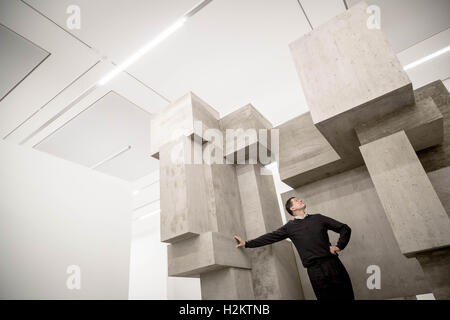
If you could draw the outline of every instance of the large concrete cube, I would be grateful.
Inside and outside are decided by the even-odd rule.
[[[418,151],[442,143],[444,131],[443,122],[443,117],[441,113],[431,97],[418,101],[414,104],[393,112],[380,119],[373,120],[359,125],[355,128],[356,132],[361,144],[365,144],[383,137],[387,136],[396,132],[404,130],[415,151]]]
[[[189,92],[165,108],[158,114],[154,118],[151,122],[151,138],[150,153],[154,158],[159,158],[159,151],[160,147],[167,143],[175,140],[182,136],[188,136],[192,137],[196,136],[200,141],[209,139],[204,139],[206,130],[211,129],[215,129],[219,130],[219,113],[193,93]]]
[[[372,19],[367,11],[367,4],[361,2],[294,42],[290,46],[300,80],[311,114],[314,123],[336,151],[343,158],[351,158],[355,166],[360,165],[363,161],[358,151],[359,142],[353,128],[360,123],[381,117],[397,109],[413,104],[414,98],[411,82],[381,30],[371,27],[369,21]]]
[[[344,160],[340,157],[320,131],[316,127],[313,123],[310,112],[307,112],[284,123],[276,127],[279,131],[279,152],[278,167],[281,180],[288,185],[295,188],[343,171],[349,168],[352,164]]]
[[[209,272],[202,273],[200,277],[201,285],[202,300],[252,300],[255,298],[253,290],[251,274],[250,270],[230,267]]]
[[[271,135],[270,129],[272,128],[272,124],[250,104],[249,104],[220,119],[220,127],[224,136],[224,156],[229,160],[228,163],[254,163],[261,162],[268,165],[271,161],[270,155]],[[260,155],[262,154],[264,159]]]
[[[215,214],[214,200],[214,190],[211,178],[210,166],[203,164],[189,164],[186,160],[186,155],[190,153],[191,148],[194,148],[195,142],[189,137],[182,137],[175,141],[162,146],[159,153],[160,159],[160,190],[161,218],[160,222],[161,228],[161,242],[173,242],[178,241],[209,231],[217,231],[217,222]]]

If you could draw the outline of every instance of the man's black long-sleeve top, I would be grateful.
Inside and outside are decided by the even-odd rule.
[[[340,234],[337,246],[340,250],[344,249],[350,240],[351,228],[347,225],[331,218],[320,214],[309,214],[303,219],[295,219],[288,222],[280,228],[274,231],[261,236],[252,240],[245,241],[245,248],[253,248],[271,244],[289,238],[294,244],[297,249],[304,267],[308,267],[312,265],[315,259],[333,255],[330,251],[331,245],[327,231],[331,230]]]

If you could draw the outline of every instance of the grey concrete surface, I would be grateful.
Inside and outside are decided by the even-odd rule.
[[[417,101],[430,97],[431,97],[443,116],[443,126],[444,134],[443,141],[440,145],[422,150],[417,153],[420,160],[426,172],[436,171],[436,170],[450,166],[450,95],[447,89],[442,82],[443,81],[438,80],[419,88],[414,91],[415,97]]]
[[[360,167],[316,181],[282,194],[283,203],[292,195],[304,200],[307,206],[306,212],[313,214],[320,213],[347,224],[352,228],[352,232],[350,241],[346,248],[340,253],[340,259],[346,267],[352,281],[356,299],[385,299],[409,296],[431,292],[431,289],[418,262],[414,259],[407,259],[400,250],[389,222],[377,194],[373,183],[365,166]],[[371,265],[380,266],[381,276],[381,289],[368,289],[367,280],[371,274],[367,273],[367,268]],[[302,286],[306,299],[315,299],[306,270],[302,265],[298,263]],[[329,230],[330,242],[336,245],[339,235]],[[286,213],[287,220],[293,218]]]
[[[418,101],[414,104],[401,109],[387,115],[381,119],[374,120],[358,125],[355,129],[361,144],[365,144],[371,142],[399,131],[404,130],[415,151],[417,151],[443,143],[443,116],[431,97]]]
[[[301,186],[326,177],[349,169],[355,166],[354,161],[349,161],[342,159],[313,123],[310,112],[307,112],[284,123],[276,127],[279,131],[279,152],[278,167],[281,180],[292,188],[296,188]]]
[[[291,50],[307,103],[311,112],[313,122],[338,154],[342,158],[351,163],[355,167],[364,163],[358,151],[359,142],[353,128],[360,123],[379,118],[396,110],[415,103],[411,82],[391,47],[386,40],[381,30],[368,28],[369,13],[366,12],[367,4],[361,2],[295,41],[290,46]]]
[[[202,300],[251,300],[255,299],[252,284],[251,272],[248,270],[237,268],[227,268],[204,273],[200,276]]]
[[[224,156],[233,163],[237,163],[237,159],[252,160],[245,163],[253,163],[261,162],[260,153],[270,156],[271,135],[270,130],[273,125],[250,104],[249,104],[227,115],[220,119],[220,127],[223,133],[224,139]],[[267,139],[260,139],[259,131],[261,128],[267,131]],[[228,133],[235,133],[233,134],[227,134],[227,130],[232,130]]]
[[[196,143],[189,137],[182,137],[175,141],[166,144],[160,148],[160,189],[161,219],[160,223],[161,229],[161,241],[166,242],[174,242],[209,231],[217,231],[217,220],[215,215],[214,202],[214,191],[212,187],[211,175],[209,166],[204,164],[186,164],[184,161],[185,154],[188,147]],[[177,153],[173,150],[181,150]]]
[[[259,248],[244,249],[248,252],[252,265],[252,270],[253,288],[256,299],[303,299],[303,294],[300,279],[296,270],[296,266],[295,257],[291,245],[286,241],[280,241],[282,242]],[[275,230],[282,226],[282,221],[279,210],[273,178],[271,175],[261,175],[261,165],[237,165],[236,168],[241,199],[244,222],[248,239],[252,239],[264,234]]]
[[[427,174],[437,194],[447,213],[450,218],[450,166],[442,168],[435,171],[429,172]]]
[[[206,272],[219,269],[226,267],[237,267],[247,269],[251,268],[250,260],[245,251],[236,249],[236,243],[234,239],[227,234],[223,234],[215,232],[205,232],[198,236],[174,243],[168,246],[168,276],[196,277]]]
[[[369,121],[373,126],[373,132],[368,131],[372,136],[361,142],[365,143],[371,139],[384,136],[390,133],[404,129],[411,140],[420,160],[426,171],[433,171],[450,165],[450,95],[441,81],[436,81],[414,91],[417,103],[403,108],[397,112],[393,112],[378,120]],[[278,166],[281,180],[293,188],[296,188],[323,178],[363,165],[362,156],[346,158],[341,158],[323,135],[315,126],[309,113],[305,113],[282,124],[278,125],[280,141]],[[363,127],[360,123],[355,130],[361,131]],[[438,111],[442,114],[442,128],[441,126]],[[428,121],[422,120],[421,116],[425,117]],[[442,136],[442,141],[435,145]]]
[[[404,131],[401,131],[367,144],[360,147],[362,154],[378,195],[388,218],[401,251],[407,256],[411,256],[415,253],[436,249],[450,245],[450,220],[445,210]]]
[[[209,129],[215,129],[219,130],[219,113],[193,93],[189,92],[165,108],[152,119],[150,137],[151,135],[150,153],[154,158],[159,158],[159,150],[161,146],[177,139],[181,136],[191,136],[195,135],[201,139],[203,139],[205,131]],[[202,125],[200,126],[196,125],[199,120]]]
[[[417,253],[416,257],[425,273],[426,278],[432,287],[432,291],[434,296],[437,300],[450,300],[450,248],[445,248],[447,249],[436,250],[429,252],[418,254]]]

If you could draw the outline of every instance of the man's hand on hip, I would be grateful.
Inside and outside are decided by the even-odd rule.
[[[341,250],[336,246],[330,246],[330,251],[333,255],[337,255],[335,254]]]

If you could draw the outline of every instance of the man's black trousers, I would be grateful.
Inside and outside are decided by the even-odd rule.
[[[354,300],[354,294],[351,281],[347,271],[337,255],[324,258],[317,259],[313,265],[307,268],[309,278],[316,296],[318,300]]]

